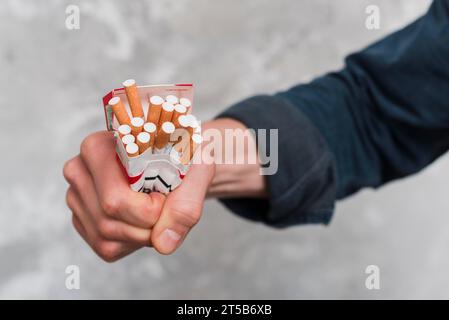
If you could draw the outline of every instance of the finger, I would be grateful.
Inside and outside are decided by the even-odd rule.
[[[96,221],[100,219],[103,213],[100,205],[98,200],[98,196],[96,191],[94,185],[92,178],[80,156],[77,156],[67,162],[64,169],[64,175],[71,186],[75,190],[81,201],[88,211],[92,216],[93,220]]]
[[[149,228],[139,228],[115,219],[109,218],[103,211],[98,201],[97,194],[91,177],[80,157],[76,157],[69,161],[72,168],[71,171],[75,171],[69,175],[74,177],[69,178],[74,188],[79,191],[76,193],[80,196],[82,201],[94,220],[99,233],[104,239],[130,242],[144,246],[147,246],[150,242],[150,232]],[[149,226],[150,228],[156,221],[148,221]]]
[[[95,188],[98,194],[100,206],[109,217],[114,218],[138,227],[147,228],[151,228],[155,223],[159,217],[164,200],[163,196],[157,193],[147,194],[135,192],[130,189],[128,182],[119,164],[117,163],[114,137],[108,132],[103,131],[93,134],[84,140],[81,147],[81,158],[87,169],[93,179]]]
[[[150,246],[150,242],[151,232],[149,229],[146,229],[135,227],[117,220],[107,219],[103,219],[98,226],[100,236],[104,239],[125,242],[140,246]]]
[[[91,217],[81,200],[80,197],[73,187],[69,187],[66,196],[66,201],[68,206],[71,210],[74,216],[78,219],[84,230],[87,237],[85,238],[91,239],[95,238],[97,233],[94,226],[94,222]]]
[[[162,211],[161,215],[152,232],[151,240],[155,249],[162,254],[169,254],[175,251],[180,245],[191,228],[199,221],[207,189],[212,179],[214,171],[212,165],[201,164],[192,165],[183,182],[178,188],[168,195]]]
[[[105,261],[110,263],[118,260],[126,256],[139,249],[141,247],[135,245],[121,242],[113,241],[100,241],[95,243],[95,245],[91,246],[95,253],[101,258]]]
[[[108,241],[102,240],[92,232],[88,233],[86,227],[83,223],[79,216],[74,213],[72,216],[72,222],[74,227],[88,245],[104,260],[108,262],[112,262],[117,260],[135,251],[142,246],[134,243],[129,243],[117,241]],[[145,245],[149,246],[149,234]]]
[[[88,239],[87,233],[85,228],[82,224],[78,217],[74,214],[72,214],[72,223],[75,229],[80,235],[84,240],[87,244],[89,242]]]

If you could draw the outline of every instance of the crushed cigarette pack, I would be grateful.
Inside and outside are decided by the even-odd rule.
[[[190,166],[191,161],[196,148],[201,142],[201,134],[200,123],[191,113],[193,98],[193,84],[177,84],[137,86],[133,78],[123,82],[123,88],[114,89],[106,94],[103,98],[103,103],[107,129],[114,132],[116,143],[116,152],[119,163],[127,177],[131,188],[135,191],[148,193],[154,191],[167,194],[180,185]]]

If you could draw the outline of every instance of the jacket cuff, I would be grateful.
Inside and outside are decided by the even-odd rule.
[[[258,129],[278,129],[278,169],[273,175],[266,175],[268,199],[248,199],[244,198],[219,199],[225,206],[238,215],[253,220],[260,221],[275,227],[284,227],[297,224],[312,223],[319,223],[328,224],[332,216],[335,201],[336,183],[334,159],[326,143],[316,128],[302,112],[288,101],[277,94],[276,96],[255,96],[234,105],[217,116],[217,118],[231,118],[236,119],[257,132]],[[273,154],[272,150],[269,150],[270,143],[266,143],[267,154]],[[256,139],[258,146],[261,142]]]

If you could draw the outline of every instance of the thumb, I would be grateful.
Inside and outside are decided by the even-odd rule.
[[[188,172],[180,186],[167,196],[161,215],[153,229],[151,236],[152,244],[157,251],[162,254],[171,254],[177,249],[184,240],[189,231],[200,219],[207,190],[211,182],[214,175],[215,169],[213,164],[208,164],[203,163],[199,164],[192,164]]]

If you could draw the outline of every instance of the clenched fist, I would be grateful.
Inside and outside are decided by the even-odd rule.
[[[115,142],[112,133],[104,131],[89,135],[81,144],[80,154],[66,163],[64,169],[64,175],[69,184],[67,195],[67,203],[73,214],[72,219],[75,228],[96,253],[105,260],[111,262],[123,257],[144,246],[152,246],[161,254],[172,254],[181,244],[192,227],[199,221],[206,195],[213,197],[238,197],[255,198],[266,197],[266,181],[259,171],[260,167],[259,163],[243,163],[239,161],[223,164],[218,161],[215,165],[202,162],[198,164],[192,164],[181,185],[167,196],[155,192],[149,194],[139,193],[132,190],[116,159]],[[241,123],[232,119],[219,119],[203,124],[203,132],[212,129],[222,132],[228,129],[244,131],[246,127]],[[231,148],[234,153],[228,158],[236,160],[246,156],[257,158],[257,150],[248,146],[255,144],[255,139],[246,140],[243,150]],[[223,146],[224,140],[217,144]],[[208,141],[204,141],[203,146],[207,145]]]
[[[79,155],[67,162],[64,167],[64,176],[68,182],[69,186],[66,197],[67,203],[73,214],[72,219],[74,226],[79,233],[98,255],[106,261],[111,262],[121,258],[144,246],[153,246],[159,253],[166,254],[173,253],[183,241],[191,228],[199,221],[204,201],[208,187],[214,175],[214,164],[193,164],[180,186],[167,196],[155,192],[150,194],[140,193],[131,190],[125,176],[116,160],[115,141],[112,133],[104,131],[95,133],[89,136],[82,142]]]

